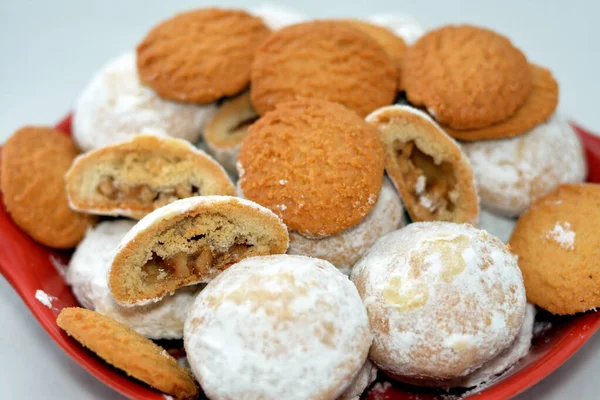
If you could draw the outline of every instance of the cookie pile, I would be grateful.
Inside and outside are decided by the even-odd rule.
[[[587,169],[580,141],[564,119],[555,113],[559,88],[549,70],[532,64],[507,38],[490,30],[468,25],[446,26],[426,33],[410,19],[377,15],[368,21],[347,19],[311,21],[264,7],[254,15],[244,11],[210,8],[182,13],[155,26],[133,51],[115,59],[97,73],[77,101],[72,127],[73,139],[46,127],[26,127],[16,132],[4,146],[1,170],[4,205],[17,224],[37,242],[55,248],[76,248],[66,277],[83,308],[63,309],[56,323],[66,332],[115,367],[165,393],[185,399],[198,397],[199,385],[209,399],[357,399],[374,380],[378,370],[398,381],[437,388],[477,387],[507,370],[530,350],[535,312],[534,304],[557,314],[571,314],[599,307],[600,241],[593,228],[600,222],[597,185],[583,185]],[[150,339],[182,339],[192,375]],[[516,217],[522,215],[507,246]]]

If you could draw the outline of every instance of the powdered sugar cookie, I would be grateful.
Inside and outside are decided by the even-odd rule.
[[[385,12],[387,13],[376,14],[368,17],[367,21],[386,27],[394,32],[398,36],[404,39],[404,40],[408,45],[412,44],[426,32],[425,26],[423,25],[413,17],[406,14]]]
[[[96,354],[106,362],[154,388],[180,399],[196,399],[198,395],[198,388],[186,369],[178,365],[177,361],[162,348],[119,322],[95,312],[81,308],[63,308],[57,319],[57,325],[84,346]]]
[[[512,217],[520,215],[537,199],[552,191],[561,183],[579,183],[584,181],[586,176],[586,162],[583,147],[574,130],[562,116],[554,115],[549,121],[540,125],[523,135],[509,139],[463,143],[462,147],[473,167],[482,206],[499,214]]]
[[[478,217],[478,199],[471,166],[460,148],[431,118],[421,111],[409,106],[395,105],[380,108],[369,115],[366,120],[377,128],[386,151],[386,171],[399,191],[413,221],[426,221],[439,220],[459,223],[468,222],[476,225]]]
[[[277,400],[334,399],[342,393],[364,364],[371,341],[367,315],[355,288],[349,280],[327,261],[299,256],[277,255],[273,256],[248,258],[232,266],[207,285],[197,298],[186,321],[184,329],[184,345],[193,372],[208,397],[214,400],[242,398],[246,399]]]
[[[326,260],[330,262],[344,273],[349,274],[351,269],[358,260],[363,256],[379,237],[405,226],[402,203],[396,191],[389,180],[385,178],[383,182],[379,198],[374,208],[363,220],[353,227],[337,234],[320,239],[310,239],[294,232],[290,232],[290,243],[287,254],[294,254],[310,256]]]
[[[352,278],[366,306],[374,339],[370,352],[370,360],[387,374],[401,381],[420,385],[445,387],[455,379],[468,375],[506,349],[515,338],[523,322],[526,302],[523,281],[516,259],[500,240],[467,224],[461,225],[443,222],[412,223],[380,239],[353,269]]]
[[[93,229],[89,230],[70,260],[66,278],[74,293],[81,305],[113,319],[127,326],[143,336],[153,339],[181,339],[183,335],[183,324],[189,308],[194,300],[198,291],[195,287],[179,289],[173,296],[168,296],[156,303],[137,307],[124,307],[116,303],[108,287],[108,272],[115,252],[120,241],[135,223],[128,220],[104,221]]]
[[[250,12],[254,15],[260,17],[269,28],[273,30],[277,30],[287,26],[299,23],[305,21],[307,18],[303,14],[283,6],[263,3],[255,7],[251,8]]]
[[[367,359],[361,368],[352,381],[350,385],[342,394],[337,400],[359,400],[364,391],[374,382],[377,376],[377,370],[376,366]]]
[[[247,257],[283,253],[287,250],[289,237],[286,227],[278,217],[267,209],[247,200],[226,196],[199,196],[179,200],[153,211],[137,223],[120,242],[109,273],[109,287],[117,302],[123,305],[143,305],[157,301],[180,287],[209,281],[231,265]]]
[[[73,137],[80,148],[85,151],[128,140],[139,134],[147,134],[176,137],[195,143],[201,137],[203,123],[214,109],[214,105],[185,105],[164,100],[152,90],[141,83],[136,68],[135,54],[127,53],[113,60],[96,73],[76,102],[72,125]]]
[[[221,164],[225,169],[231,173],[235,173],[237,158],[243,139],[246,137],[249,128],[259,117],[252,105],[249,91],[238,96],[225,101],[207,122],[204,134],[204,141],[208,150]]]
[[[505,243],[507,243],[517,221],[516,219],[496,214],[485,209],[481,209],[479,216],[479,223],[478,227],[497,237]]]
[[[76,210],[105,215],[120,215],[139,219],[155,209],[182,198],[207,195],[233,195],[235,190],[233,184],[222,167],[208,155],[185,141],[171,138],[142,135],[135,137],[130,141],[104,147],[85,154],[77,158],[66,175],[66,185],[71,207]]]

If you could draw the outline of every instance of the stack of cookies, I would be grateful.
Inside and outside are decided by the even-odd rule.
[[[198,383],[209,399],[358,399],[375,378],[378,370],[398,381],[437,388],[477,387],[507,370],[529,351],[534,327],[535,304],[556,314],[573,314],[600,306],[600,240],[593,231],[600,220],[597,185],[582,185],[587,169],[580,141],[566,121],[555,112],[559,88],[550,71],[533,64],[505,37],[488,29],[464,25],[444,27],[425,33],[412,20],[380,15],[368,21],[348,19],[309,21],[277,10],[261,9],[257,16],[244,11],[209,8],[182,13],[155,26],[133,51],[116,58],[95,75],[76,103],[71,138],[47,127],[26,127],[16,132],[4,146],[1,173],[4,204],[16,223],[38,243],[60,249],[76,247],[66,278],[83,308],[63,309],[57,321],[60,327],[113,366],[167,394],[186,399],[198,398]],[[192,375],[150,339],[182,339]],[[506,243],[517,217],[522,214],[508,247]]]

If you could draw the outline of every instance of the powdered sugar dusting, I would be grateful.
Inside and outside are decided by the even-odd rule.
[[[426,184],[427,180],[425,175],[423,174],[417,178],[414,189],[416,193],[420,195],[421,194],[423,193],[426,187]]]
[[[572,230],[569,222],[557,222],[553,229],[546,234],[546,238],[554,241],[560,245],[560,247],[566,250],[574,250],[575,246],[575,241],[576,233]]]
[[[42,304],[47,307],[47,308],[52,309],[52,301],[57,299],[56,298],[56,297],[51,296],[46,293],[42,290],[38,289],[35,293],[35,298]]]

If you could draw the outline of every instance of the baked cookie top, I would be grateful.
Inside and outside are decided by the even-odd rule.
[[[281,217],[290,229],[310,237],[323,237],[338,233],[359,223],[375,206],[382,186],[384,162],[384,152],[375,129],[354,113],[341,105],[314,99],[302,99],[281,104],[273,111],[268,113],[252,125],[239,153],[238,168],[241,189],[246,197],[270,209]]]
[[[344,23],[329,21],[313,21],[286,27],[273,34],[257,50],[251,73],[251,98],[254,106],[260,115],[275,108],[277,104],[300,97],[316,98],[340,103],[364,116],[376,108],[392,103],[396,95],[396,86],[397,72],[395,66],[384,49],[368,35]]]
[[[250,69],[256,47],[268,36],[270,31],[261,19],[241,10],[229,10],[214,8],[208,8],[178,14],[154,27],[137,47],[137,65],[141,81],[153,89],[163,98],[186,103],[209,103],[219,98],[237,94],[249,85]]]
[[[96,218],[83,214],[70,210],[65,189],[65,174],[79,152],[72,139],[64,134],[49,127],[35,126],[26,126],[15,132],[4,145],[2,150],[1,181],[3,200],[7,210],[17,225],[35,240],[44,245],[55,248],[70,248],[75,246],[83,237],[88,227],[92,225]]]
[[[505,37],[488,29],[465,25],[454,26],[448,25],[427,33],[408,49],[404,58],[402,79],[408,98],[413,105],[426,107],[437,121],[454,129],[473,129],[490,125],[509,118],[522,105],[531,91],[532,83],[531,71],[522,52],[518,49]]]

